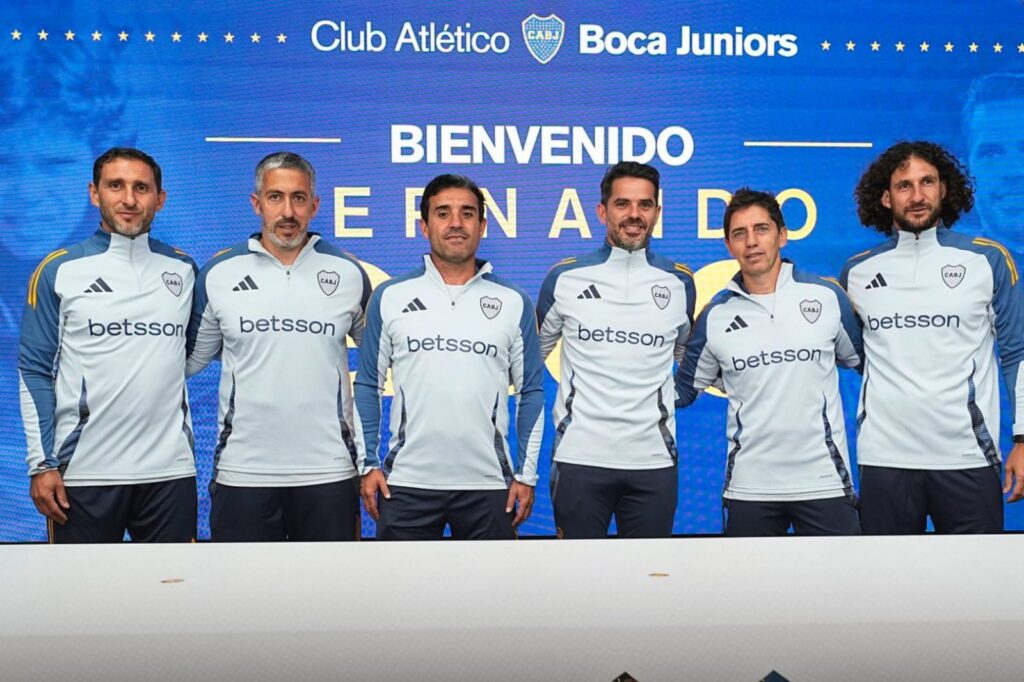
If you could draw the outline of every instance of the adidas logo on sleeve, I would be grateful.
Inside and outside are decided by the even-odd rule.
[[[591,284],[590,286],[584,289],[582,293],[577,296],[577,299],[600,299],[602,298],[595,285]]]

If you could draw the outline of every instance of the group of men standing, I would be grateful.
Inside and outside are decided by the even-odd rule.
[[[788,235],[779,205],[771,193],[742,189],[733,195],[724,217],[725,245],[740,267],[736,277],[694,319],[695,289],[692,271],[651,251],[649,241],[660,214],[658,170],[648,165],[623,161],[605,172],[597,215],[608,231],[601,249],[556,263],[544,281],[536,308],[527,293],[497,275],[476,255],[486,224],[483,192],[466,176],[439,175],[422,192],[420,225],[431,247],[420,266],[375,288],[358,262],[308,229],[319,207],[314,168],[296,153],[280,152],[259,161],[251,201],[262,231],[216,254],[200,271],[186,254],[149,237],[150,225],[166,199],[157,162],[134,148],[113,148],[95,161],[89,196],[100,212],[100,227],[90,239],[46,256],[30,279],[18,360],[32,496],[56,542],[120,541],[126,530],[134,540],[189,541],[196,533],[195,463],[185,378],[220,358],[219,427],[211,486],[211,534],[214,541],[347,540],[358,538],[360,497],[381,539],[467,538],[510,539],[532,510],[544,420],[543,361],[561,342],[559,386],[553,409],[551,497],[560,538],[604,538],[614,517],[620,537],[670,536],[679,490],[675,413],[712,385],[729,396],[723,532],[735,535],[898,533],[922,532],[929,515],[939,532],[1000,532],[1003,525],[1002,492],[1015,502],[1024,492],[1024,299],[1012,255],[995,241],[961,235],[949,229],[974,202],[971,182],[957,161],[934,143],[895,144],[869,167],[856,190],[860,221],[888,235],[886,242],[849,260],[839,280],[808,273],[780,256]],[[864,373],[858,414],[860,499],[854,490],[838,385],[839,365]],[[1013,405],[1015,444],[1003,468],[999,450],[999,364]],[[381,397],[389,372],[394,391],[387,448],[381,453]],[[517,393],[515,453],[509,448],[509,385]],[[346,335],[359,344],[359,368],[351,390]]]

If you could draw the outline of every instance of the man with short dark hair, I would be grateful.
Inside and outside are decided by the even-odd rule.
[[[848,298],[835,280],[808,274],[780,256],[788,237],[780,207],[773,194],[744,188],[734,194],[724,214],[725,245],[740,267],[738,274],[701,312],[676,379],[681,408],[690,405],[702,390],[713,385],[724,389],[728,397],[728,457],[723,495],[723,532],[730,536],[785,535],[791,526],[797,535],[849,535],[859,533],[857,503],[850,474],[837,366],[858,367],[861,363],[861,335]]]
[[[196,498],[193,438],[184,377],[186,330],[197,266],[185,253],[149,237],[151,223],[166,201],[159,165],[148,155],[134,148],[112,148],[96,159],[88,195],[100,214],[100,228],[86,241],[53,252],[42,261],[29,281],[19,352],[21,403],[27,442],[31,495],[39,511],[47,517],[50,542],[121,542],[126,532],[136,541],[187,542],[196,534]]]
[[[532,302],[522,290],[494,275],[490,264],[475,257],[486,224],[483,193],[467,177],[444,174],[427,184],[421,200],[421,228],[431,247],[421,267],[378,286],[370,300],[355,389],[357,442],[364,505],[378,523],[377,538],[384,540],[425,540],[442,538],[446,524],[455,539],[512,539],[518,526],[529,516],[534,498],[537,459],[543,428],[542,374]],[[391,439],[385,457],[378,454],[381,414],[380,396],[390,367],[394,389],[390,418]],[[510,454],[507,437],[509,423],[508,390],[511,382],[519,398],[516,412],[517,456]]]
[[[680,359],[692,324],[695,295],[692,273],[686,266],[658,256],[649,249],[649,240],[660,215],[659,172],[650,165],[622,161],[607,170],[601,182],[601,200],[595,211],[606,226],[605,242],[596,252],[556,263],[542,285],[537,311],[543,357],[549,356],[561,338],[559,389],[552,415],[557,426],[553,451],[551,493],[558,536],[568,538],[606,538],[613,515],[619,537],[665,537],[672,534],[678,487],[672,371],[673,359]]]
[[[221,357],[219,436],[214,459],[214,479],[211,483],[211,536],[214,541],[316,541],[357,539],[360,525],[346,335],[359,341],[371,284],[358,261],[308,230],[318,208],[314,169],[306,159],[292,152],[277,152],[266,157],[257,165],[251,203],[262,228],[242,243],[216,253],[199,274],[189,342],[188,374],[196,374],[217,356]]]
[[[884,243],[850,258],[840,277],[863,324],[866,365],[860,399],[858,449],[861,478],[861,518],[865,534],[903,534],[924,532],[928,516],[939,533],[994,533],[1003,529],[1003,507],[1000,493],[999,412],[997,362],[1001,365],[1013,408],[1015,444],[1007,459],[1002,492],[1011,492],[1010,503],[1024,496],[1024,376],[1018,371],[1024,355],[1024,301],[1017,268],[1009,252],[999,242],[959,234],[949,228],[973,207],[974,193],[970,178],[957,159],[937,144],[922,141],[897,143],[881,154],[864,173],[855,191],[861,223],[890,236]],[[998,362],[994,341],[999,342]]]

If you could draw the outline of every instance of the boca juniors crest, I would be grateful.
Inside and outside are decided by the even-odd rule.
[[[651,291],[654,302],[658,307],[659,309],[664,310],[669,304],[671,297],[671,293],[668,287],[658,285],[653,286]]]
[[[176,297],[180,297],[183,289],[183,281],[181,276],[177,273],[163,272],[161,276],[163,282],[170,292]]]
[[[532,14],[522,21],[522,32],[526,46],[532,56],[541,64],[546,64],[558,53],[563,41],[565,29],[565,22],[554,14],[542,18],[536,14]]]
[[[965,265],[945,265],[941,271],[942,279],[946,286],[952,289],[957,287],[963,281],[966,271]]]
[[[489,319],[494,319],[499,313],[502,307],[502,303],[501,299],[485,296],[480,299],[480,305],[482,313]]]
[[[332,295],[336,290],[340,281],[340,277],[338,272],[321,270],[317,274],[318,285],[323,293],[328,296]]]
[[[813,324],[819,319],[822,309],[822,305],[820,301],[816,300],[802,300],[800,303],[800,311],[803,316],[808,322]]]

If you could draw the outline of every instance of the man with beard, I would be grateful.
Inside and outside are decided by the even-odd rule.
[[[21,407],[26,434],[31,495],[39,511],[47,517],[50,542],[120,542],[127,531],[134,541],[187,542],[196,534],[196,492],[192,434],[184,376],[186,331],[197,267],[186,254],[149,237],[151,223],[166,201],[160,168],[150,156],[134,148],[112,148],[95,160],[89,194],[101,217],[99,229],[88,240],[53,252],[42,261],[29,281],[19,352]]]
[[[796,535],[850,535],[860,533],[849,462],[836,365],[855,368],[861,364],[861,333],[848,298],[834,279],[811,275],[780,256],[789,237],[778,202],[771,193],[742,188],[732,196],[724,215],[725,244],[741,270],[701,312],[687,346],[685,359],[675,376],[681,408],[695,401],[699,392],[712,385],[723,387],[728,396],[728,456],[723,494],[723,534],[730,536],[785,536],[791,525]]]
[[[556,426],[551,479],[551,494],[558,536],[566,538],[605,538],[614,515],[619,537],[663,537],[671,535],[677,500],[677,452],[675,439],[673,361],[681,360],[693,318],[695,291],[692,273],[687,267],[656,255],[647,246],[660,214],[659,172],[650,165],[622,161],[607,170],[601,182],[601,199],[595,211],[607,230],[605,243],[596,252],[563,260],[552,268],[542,286],[537,310],[542,355],[547,358],[561,338],[559,387],[552,414]]]
[[[262,223],[261,230],[242,243],[219,252],[200,271],[189,334],[188,374],[196,374],[219,354],[221,361],[219,418],[220,433],[214,456],[214,478],[211,484],[211,536],[214,541],[353,540],[358,536],[359,512],[346,334],[359,341],[370,291],[369,278],[356,260],[307,230],[319,207],[314,169],[306,159],[287,151],[266,156],[256,167],[252,207]]]
[[[377,523],[378,540],[426,540],[442,538],[446,524],[455,539],[513,539],[516,527],[528,518],[533,504],[537,460],[543,428],[542,373],[532,301],[522,290],[494,275],[490,264],[475,257],[486,224],[483,193],[471,179],[444,173],[425,186],[421,201],[421,228],[431,247],[421,266],[378,287],[370,300],[355,389],[357,441],[364,505]],[[395,389],[390,412],[391,437],[386,455],[380,457],[381,396],[389,367]],[[509,422],[508,395],[510,382],[517,393],[516,427],[518,457],[512,459],[507,438]]]
[[[861,469],[861,521],[866,534],[904,534],[924,532],[928,515],[939,533],[989,533],[1003,530],[1003,510],[1000,487],[1012,503],[1024,497],[1024,376],[1018,372],[1024,353],[1024,301],[1016,264],[1007,249],[993,240],[959,234],[949,228],[973,206],[974,190],[966,171],[948,151],[931,142],[901,142],[886,150],[864,173],[855,191],[860,222],[890,236],[886,242],[849,259],[840,277],[863,324],[866,362],[858,416],[858,456]],[[1005,462],[1005,475],[1000,477],[998,363],[1010,394],[1015,443]],[[993,345],[999,342],[998,360]]]

